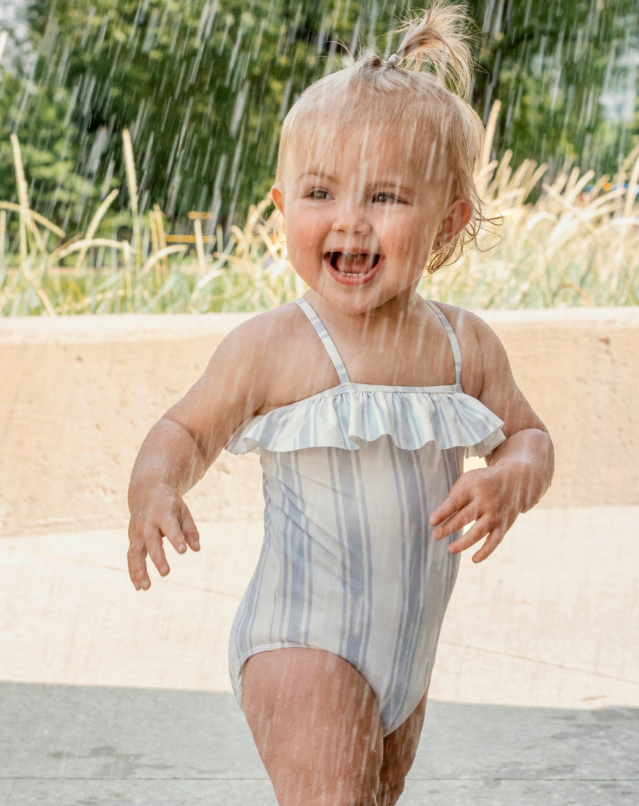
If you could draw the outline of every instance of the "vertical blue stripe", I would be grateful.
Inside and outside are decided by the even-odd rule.
[[[409,607],[414,616],[411,622],[407,643],[402,654],[405,685],[398,693],[394,715],[395,720],[405,711],[408,697],[415,692],[409,683],[416,679],[420,659],[416,653],[421,650],[419,637],[427,627],[424,623],[429,591],[427,572],[429,526],[427,518],[428,507],[427,502],[428,494],[419,452],[405,452],[402,457],[408,460],[403,463],[405,481],[407,477],[408,464],[410,461],[412,472],[406,494],[408,499],[412,498],[420,503],[415,519],[409,523],[409,532],[407,536],[409,541],[411,575],[408,594],[410,598]]]
[[[346,595],[350,601],[349,617],[345,647],[347,659],[357,665],[362,655],[366,650],[364,637],[367,631],[367,622],[370,622],[370,613],[367,609],[368,599],[367,591],[368,583],[368,560],[370,556],[366,546],[366,534],[368,527],[365,511],[365,500],[362,495],[361,479],[357,478],[357,465],[354,452],[340,451],[338,455],[339,482],[344,506],[344,531],[342,544],[348,557],[348,567]]]
[[[261,590],[266,567],[269,561],[269,553],[271,548],[270,532],[268,526],[265,530],[265,536],[257,566],[246,593],[242,600],[236,619],[235,634],[235,642],[237,657],[241,659],[253,644],[252,637]],[[264,494],[266,510],[270,511],[270,498],[265,480],[264,487]],[[270,517],[267,521],[270,525]]]
[[[459,561],[459,555],[452,555],[447,550],[447,546],[461,535],[461,529],[449,537],[438,549],[443,552],[446,548],[444,567],[441,571],[446,583],[445,590],[440,602],[440,606],[434,624],[437,625],[438,633],[434,638],[438,640],[438,635],[442,625],[445,612],[456,578]],[[460,449],[456,448],[447,450],[442,452],[442,458],[446,480],[447,488],[450,489],[455,481],[460,477]],[[432,653],[434,653],[437,645],[433,642]]]
[[[287,622],[281,634],[292,640],[301,640],[301,622],[304,610],[306,582],[306,566],[305,561],[306,555],[307,531],[304,527],[304,517],[299,508],[304,499],[301,477],[299,473],[299,453],[286,453],[287,465],[284,480],[284,489],[288,492],[284,500],[286,522],[291,524],[289,565],[290,575]]]
[[[387,725],[392,720],[389,711],[394,711],[392,693],[398,685],[398,674],[407,623],[407,603],[405,592],[408,588],[409,576],[407,565],[408,560],[404,536],[406,535],[405,506],[406,502],[403,494],[398,464],[397,450],[389,437],[388,441],[389,455],[394,477],[396,494],[399,505],[398,509],[400,522],[398,528],[400,539],[401,571],[401,606],[397,634],[391,667],[392,671],[384,693],[383,718]]]
[[[278,525],[282,532],[280,539],[282,547],[281,562],[281,598],[279,620],[279,635],[284,634],[284,629],[290,594],[289,587],[290,567],[290,547],[289,542],[291,527],[291,522],[286,516],[285,508],[284,483],[282,465],[282,453],[278,453],[276,457],[277,473],[277,477],[280,482],[280,500],[276,503],[283,516]]]
[[[425,582],[423,575],[426,525],[423,506],[425,492],[422,473],[415,453],[396,450],[397,459],[401,467],[400,485],[397,490],[398,499],[406,501],[406,512],[416,514],[415,518],[409,518],[401,534],[402,540],[402,552],[406,559],[405,579],[403,589],[403,606],[412,616],[403,626],[397,645],[394,673],[391,684],[394,695],[390,718],[394,723],[405,709],[406,701],[412,690],[411,684],[415,676],[414,663],[423,612],[423,601]],[[417,507],[411,502],[420,501]]]
[[[371,636],[372,626],[373,598],[373,554],[371,534],[361,461],[361,452],[351,452],[352,460],[355,466],[354,478],[358,480],[357,496],[360,506],[360,516],[362,528],[362,536],[363,554],[362,561],[364,578],[363,593],[366,603],[366,612],[368,617],[364,620],[365,628],[360,650],[359,661],[362,667],[366,665],[369,644]]]
[[[348,566],[348,559],[344,544],[344,535],[345,529],[338,482],[337,449],[329,447],[328,451],[330,482],[333,495],[336,534],[335,536],[339,545],[341,560],[342,613],[340,635],[340,647],[339,652],[340,656],[345,657],[345,648],[348,640],[347,629],[349,618],[349,598],[347,594]]]

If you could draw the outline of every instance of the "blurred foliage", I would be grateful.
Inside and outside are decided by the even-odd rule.
[[[279,123],[295,97],[328,66],[325,58],[341,48],[337,40],[358,31],[370,35],[373,29],[367,2],[317,4],[290,0],[190,0],[123,0],[115,5],[111,0],[39,0],[29,6],[29,23],[37,53],[33,79],[39,87],[64,87],[70,101],[66,117],[75,124],[79,137],[73,137],[76,171],[91,178],[103,194],[122,176],[121,131],[130,127],[140,180],[140,209],[156,201],[173,221],[191,210],[211,210],[228,222],[236,209],[244,216],[249,204],[268,190],[277,151]],[[387,12],[396,2],[379,2],[375,11]]]
[[[526,158],[547,162],[556,173],[566,159],[573,159],[598,173],[614,173],[636,141],[639,130],[636,72],[639,61],[639,5],[636,0],[567,0],[561,3],[541,3],[534,0],[480,0],[470,4],[482,32],[474,94],[474,107],[486,118],[495,100],[500,100],[505,112],[494,141],[498,155],[507,147],[513,150],[515,164]],[[604,93],[613,102],[623,95],[622,110],[617,109],[607,119],[603,102]]]
[[[141,213],[157,202],[175,227],[189,210],[211,210],[226,226],[245,218],[250,205],[265,195],[273,177],[281,119],[303,87],[333,67],[335,53],[385,33],[407,11],[427,4],[408,0],[325,0],[154,0],[34,0],[28,4],[29,39],[34,57],[5,70],[0,91],[0,199],[15,199],[15,182],[8,158],[8,134],[16,131],[22,144],[32,207],[66,227],[70,221],[82,230],[97,199],[123,184],[122,129],[130,129],[136,161]],[[638,120],[605,122],[600,96],[628,75],[623,55],[637,48],[639,13],[636,0],[568,0],[562,3],[540,3],[535,0],[474,0],[468,6],[477,23],[479,65],[474,88],[474,106],[485,118],[495,98],[502,101],[504,110],[495,139],[497,153],[512,147],[514,164],[527,157],[559,167],[570,156],[598,172],[613,172],[639,132]],[[113,208],[126,209],[128,202],[124,188]],[[388,55],[391,44],[382,37],[377,46]]]
[[[31,196],[36,198],[38,208],[45,216],[54,217],[66,228],[74,212],[96,197],[99,190],[77,163],[80,132],[69,113],[70,93],[63,87],[55,88],[38,84],[20,71],[6,67],[0,76],[0,190],[0,199],[15,201],[17,197],[16,176],[9,134],[15,132],[23,144],[22,155],[27,171]]]

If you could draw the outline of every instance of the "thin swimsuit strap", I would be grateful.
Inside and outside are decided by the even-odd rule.
[[[306,299],[302,298],[295,301],[301,309],[307,316],[320,338],[337,372],[340,383],[345,384],[351,382],[343,361],[333,341],[320,318]],[[449,322],[437,305],[430,300],[425,300],[429,306],[435,313],[440,321],[448,337],[453,354],[455,365],[455,382],[457,386],[461,385],[461,353],[458,341],[453,329]]]
[[[436,304],[430,300],[425,300],[430,308],[435,312],[444,328],[449,340],[453,354],[455,363],[456,385],[461,385],[461,368],[462,364],[460,347],[455,333],[447,318]]]
[[[301,309],[306,315],[315,329],[321,340],[334,366],[341,384],[347,384],[351,382],[345,366],[337,349],[333,341],[320,318],[307,300],[302,298],[295,301]]]

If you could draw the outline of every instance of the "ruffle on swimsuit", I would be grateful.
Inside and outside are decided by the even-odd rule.
[[[461,353],[454,332],[441,311],[434,303],[428,302],[440,320],[450,340],[455,362],[456,382],[452,385],[428,387],[412,387],[359,384],[351,381],[337,350],[316,313],[305,299],[297,301],[313,324],[333,362],[341,384],[312,396],[254,417],[242,424],[226,445],[227,450],[236,455],[264,449],[273,452],[285,452],[314,447],[331,447],[358,451],[361,445],[389,435],[398,449],[415,450],[434,442],[441,449],[464,448],[466,456],[486,456],[505,439],[502,430],[503,422],[480,401],[464,393],[461,386]]]
[[[463,392],[460,385],[433,387],[391,387],[346,383],[256,417],[242,425],[226,446],[231,453],[242,454],[263,449],[273,452],[285,452],[314,447],[332,447],[359,451],[360,444],[371,442],[385,435],[390,436],[397,448],[413,451],[433,441],[441,450],[463,447],[467,456],[486,456],[503,441],[502,421],[479,401]]]

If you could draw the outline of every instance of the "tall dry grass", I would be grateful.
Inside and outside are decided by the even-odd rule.
[[[164,218],[157,205],[145,215],[139,214],[134,156],[128,131],[122,133],[131,220],[132,241],[98,235],[118,191],[112,191],[97,208],[85,233],[71,237],[30,207],[27,182],[18,138],[11,137],[18,203],[0,202],[0,311],[2,315],[57,315],[93,313],[250,311],[266,309],[298,297],[305,288],[288,263],[281,222],[266,200],[251,208],[244,228],[233,227],[225,240],[219,228],[212,248],[207,253],[199,220],[195,226],[195,255],[189,255],[187,245],[167,245]],[[496,103],[491,115],[479,179],[484,198],[504,222],[497,233],[486,231],[480,237],[477,246],[456,263],[423,280],[419,289],[426,295],[476,309],[594,305],[636,305],[639,301],[639,206],[636,200],[639,180],[639,145],[633,150],[617,177],[598,176],[570,164],[549,180],[547,166],[528,161],[513,167],[509,150],[498,162],[489,158],[499,108]],[[10,223],[15,236],[8,238]]]
[[[639,144],[631,151],[616,177],[598,176],[591,170],[584,171],[569,161],[554,178],[548,178],[548,165],[526,160],[517,167],[511,165],[512,152],[507,151],[499,161],[488,161],[499,108],[497,103],[491,113],[480,175],[480,189],[494,211],[503,218],[498,234],[487,230],[480,235],[477,250],[471,250],[455,265],[424,280],[421,287],[424,292],[453,303],[479,308],[510,308],[571,306],[636,305],[639,299]]]

